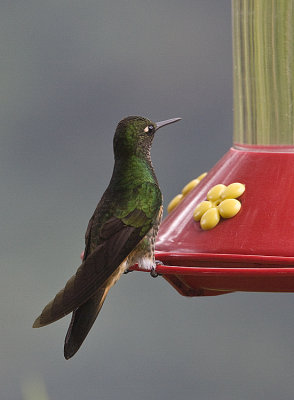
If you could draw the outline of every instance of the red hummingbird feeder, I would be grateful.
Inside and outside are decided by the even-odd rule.
[[[233,146],[199,183],[189,193],[177,196],[178,204],[161,224],[156,243],[156,259],[161,263],[156,266],[156,273],[161,275],[183,296],[197,296],[218,295],[236,291],[275,292],[294,292],[294,80],[294,55],[293,51],[294,35],[294,0],[267,2],[260,0],[251,1],[233,0],[233,49],[234,93],[234,135]]]

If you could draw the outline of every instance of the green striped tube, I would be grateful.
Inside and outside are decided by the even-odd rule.
[[[294,0],[232,0],[233,35],[234,107],[234,144],[245,145],[294,145]]]

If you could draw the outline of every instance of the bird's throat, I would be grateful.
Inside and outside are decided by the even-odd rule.
[[[133,155],[123,159],[116,160],[112,177],[114,181],[119,182],[123,184],[136,185],[145,182],[149,182],[153,183],[158,184],[151,160],[150,154],[143,157],[135,155]]]

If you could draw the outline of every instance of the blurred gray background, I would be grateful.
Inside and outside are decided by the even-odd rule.
[[[37,331],[31,328],[34,319],[78,267],[87,223],[111,176],[113,163],[112,140],[117,122],[126,115],[146,115],[155,121],[181,116],[183,121],[160,131],[154,142],[152,158],[166,203],[190,180],[211,167],[231,146],[232,128],[231,7],[229,0],[98,0],[2,1],[0,6],[1,102],[0,106],[1,142],[0,150],[1,202],[0,359],[0,400],[139,399],[201,400],[260,399],[294,399],[293,339],[294,335],[293,295],[240,293],[208,298],[183,298],[161,278],[152,279],[148,274],[137,272],[124,276],[112,290],[93,329],[77,355],[69,361],[63,359],[63,342],[70,317]]]

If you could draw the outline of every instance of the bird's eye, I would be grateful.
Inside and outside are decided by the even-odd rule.
[[[150,125],[148,126],[146,126],[146,128],[144,130],[145,133],[150,133],[154,130],[154,126]]]

